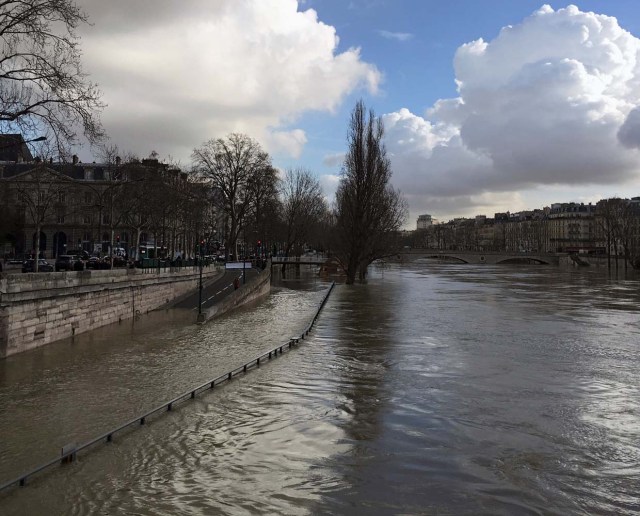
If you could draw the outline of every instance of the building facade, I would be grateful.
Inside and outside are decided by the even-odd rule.
[[[41,256],[53,259],[62,254],[83,252],[96,255],[121,254],[135,259],[143,246],[153,246],[158,255],[172,256],[180,252],[182,256],[194,254],[197,240],[205,233],[205,220],[210,220],[211,205],[206,198],[208,190],[203,185],[190,181],[187,174],[151,159],[123,164],[118,158],[111,164],[81,164],[75,157],[72,164],[45,162],[0,162],[1,231],[4,237],[2,255],[21,257],[35,254],[37,248]]]

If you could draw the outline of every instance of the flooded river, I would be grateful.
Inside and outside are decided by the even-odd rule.
[[[77,463],[49,470],[23,487],[0,494],[0,514],[208,514],[638,514],[640,510],[640,279],[632,276],[611,277],[603,270],[547,267],[467,266],[426,263],[372,269],[367,285],[336,286],[311,335],[300,347],[149,422],[79,456]],[[310,273],[276,282],[268,299],[199,327],[189,323],[193,315],[178,311],[159,312],[0,361],[0,484],[57,455],[64,444],[86,441],[184,391],[233,368],[298,334],[311,318],[328,285]]]

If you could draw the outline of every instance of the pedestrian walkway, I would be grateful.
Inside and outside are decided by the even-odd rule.
[[[234,292],[234,280],[238,280],[240,287],[243,283],[243,274],[245,283],[251,282],[258,277],[259,271],[253,268],[245,269],[233,269],[225,270],[223,276],[204,286],[202,294],[202,309],[204,310],[212,306]],[[172,306],[175,308],[198,310],[199,304],[199,293],[196,289],[196,291]]]

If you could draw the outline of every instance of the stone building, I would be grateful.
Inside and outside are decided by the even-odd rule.
[[[572,203],[558,203],[552,205],[548,215],[549,225],[549,251],[556,252],[577,252],[594,253],[597,249],[595,219],[596,205],[570,202]]]
[[[208,218],[211,206],[206,197],[208,191],[203,185],[189,181],[188,174],[151,159],[122,164],[118,158],[114,163],[81,163],[75,156],[72,163],[5,161],[0,163],[0,231],[5,237],[1,254],[19,256],[34,254],[36,248],[47,258],[52,259],[61,254],[84,251],[90,254],[125,254],[135,258],[141,245],[147,243],[168,256],[180,251],[184,255],[193,250],[204,231],[204,220]]]

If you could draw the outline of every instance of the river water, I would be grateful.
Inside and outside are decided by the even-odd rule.
[[[638,514],[640,510],[640,280],[634,276],[610,277],[604,270],[545,267],[465,266],[426,262],[372,269],[366,285],[336,286],[309,339],[298,348],[123,435],[80,456],[75,464],[51,469],[26,485],[0,494],[0,514],[14,514],[471,514]],[[299,333],[313,314],[328,284],[314,274],[277,281],[268,299],[200,327],[188,323],[192,315],[179,311],[160,312],[0,361],[0,483],[56,455],[64,444],[87,440],[200,383],[229,370]]]

